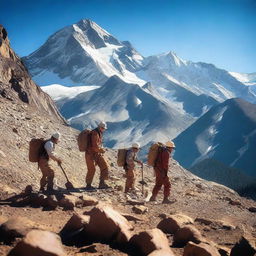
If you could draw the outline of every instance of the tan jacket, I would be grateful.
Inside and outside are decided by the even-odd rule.
[[[96,129],[92,130],[91,135],[91,141],[90,145],[91,144],[89,148],[88,149],[89,152],[93,152],[98,153],[102,148],[102,136],[103,136],[101,132],[100,132],[97,127]]]

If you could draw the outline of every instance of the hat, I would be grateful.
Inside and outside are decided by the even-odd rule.
[[[165,143],[165,146],[171,148],[175,148],[175,145],[173,141],[169,141]]]
[[[52,137],[56,139],[59,139],[60,137],[60,133],[57,132],[53,134]]]
[[[98,125],[98,127],[102,128],[107,129],[107,124],[106,123],[102,121],[102,123],[101,121]]]
[[[139,149],[140,148],[140,144],[136,142],[132,144],[132,147],[135,148]]]

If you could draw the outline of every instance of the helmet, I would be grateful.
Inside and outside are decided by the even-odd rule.
[[[140,148],[140,144],[137,142],[136,142],[132,144],[132,147],[135,148],[139,149]]]
[[[175,145],[173,141],[169,141],[165,143],[165,146],[171,148],[175,148]]]
[[[61,136],[59,132],[54,133],[52,136],[52,137],[56,139],[59,139],[60,137]]]
[[[106,123],[102,121],[102,123],[101,121],[98,125],[98,127],[102,128],[107,129],[107,124]]]

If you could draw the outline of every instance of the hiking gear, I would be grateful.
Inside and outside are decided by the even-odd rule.
[[[156,197],[155,197],[152,195],[149,200],[150,201],[156,201]]]
[[[78,146],[80,152],[85,152],[87,150],[91,143],[91,130],[86,129],[81,132],[80,133],[78,136],[77,140]]]
[[[90,184],[87,184],[85,188],[85,190],[92,191],[97,189]]]
[[[144,176],[143,167],[143,163],[141,167],[142,176],[142,180],[139,182],[142,186],[142,197],[144,194],[144,185],[148,184],[144,181]]]
[[[45,141],[43,138],[37,139],[33,138],[33,140],[32,138],[29,144],[29,161],[32,162],[37,162],[39,161],[40,153],[42,152]]]
[[[61,135],[59,135],[61,134],[57,132],[53,134],[52,137],[56,139],[59,139]]]
[[[175,145],[173,141],[169,141],[165,143],[165,146],[171,148],[175,148]]]
[[[132,144],[132,147],[138,149],[140,148],[140,144],[136,142]]]
[[[162,143],[159,142],[152,144],[149,150],[147,162],[149,163],[147,164],[153,167],[155,166],[155,164],[159,150],[159,148],[163,147],[164,145]]]
[[[160,148],[159,148],[157,157],[155,163],[154,167],[158,169],[162,174],[164,176],[166,176],[167,175],[169,166],[170,152],[166,147],[162,147]]]
[[[101,189],[107,189],[112,188],[110,186],[106,184],[104,180],[102,181],[100,181],[99,186],[98,188]]]
[[[124,167],[126,163],[126,159],[127,151],[129,150],[125,149],[118,149],[117,160],[117,165],[120,167]]]
[[[109,168],[107,163],[104,157],[100,153],[86,152],[85,157],[87,168],[86,180],[86,184],[92,184],[93,179],[95,174],[96,169],[96,165],[98,165],[100,170],[100,180],[104,180],[108,179],[108,170]]]
[[[73,185],[69,180],[62,166],[60,165],[62,164],[58,164],[65,176],[67,181],[65,184],[65,187],[68,189],[74,189],[74,186]]]
[[[126,170],[125,177],[126,177],[125,190],[124,192],[126,193],[130,191],[132,189],[134,189],[135,180],[135,176],[134,169],[128,169],[130,170]]]
[[[99,130],[101,129],[97,128],[93,130],[92,130],[90,134],[90,140],[86,151],[95,152],[95,153],[99,153],[103,147],[103,133]]]
[[[102,121],[102,123],[101,121],[98,125],[98,127],[102,128],[107,129],[107,124],[106,123]]]
[[[39,158],[38,164],[40,169],[42,173],[42,177],[40,181],[40,189],[42,189],[43,190],[47,184],[47,190],[53,189],[54,171],[49,163],[48,159],[44,158]]]
[[[156,177],[155,184],[155,185],[152,192],[152,196],[155,197],[156,197],[162,186],[164,186],[164,198],[168,198],[170,194],[170,190],[171,186],[169,179],[170,178],[166,175],[162,175],[164,174],[158,168],[154,168]]]
[[[164,198],[162,202],[162,204],[171,204],[176,202],[176,200],[169,200],[168,198]]]

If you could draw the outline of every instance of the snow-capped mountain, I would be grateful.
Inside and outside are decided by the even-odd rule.
[[[134,82],[144,84],[134,73],[141,65],[143,58],[131,45],[129,42],[121,42],[115,38],[95,23],[89,20],[81,20],[80,22],[64,28],[49,37],[45,44],[28,56],[23,58],[23,60],[34,79],[39,85],[56,84],[60,84],[69,86],[80,85],[101,85],[105,83],[108,78],[114,75],[118,75],[128,82]]]
[[[247,102],[241,99],[230,99],[218,105],[213,107],[188,128],[184,131],[174,140],[177,147],[174,157],[184,166],[188,168],[206,159],[215,159],[231,167],[241,170],[247,175],[256,177],[256,160],[255,156],[256,148],[256,105]]]
[[[56,101],[58,107],[61,113],[70,123],[74,127],[79,129],[95,127],[98,121],[104,119],[108,124],[108,129],[105,135],[105,145],[109,147],[128,147],[132,142],[137,141],[144,145],[149,142],[155,140],[167,140],[174,137],[191,124],[195,120],[185,113],[181,112],[163,99],[158,94],[154,95],[154,90],[149,83],[141,87],[135,84],[128,84],[116,76],[112,76],[102,87],[87,92],[81,93],[76,96],[71,98],[66,97]]]

